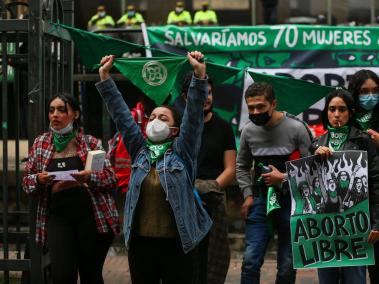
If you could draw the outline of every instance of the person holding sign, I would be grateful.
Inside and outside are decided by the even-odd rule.
[[[86,163],[87,155],[90,150],[103,150],[100,141],[89,135],[85,135],[79,128],[80,107],[78,101],[71,95],[63,93],[51,98],[48,104],[48,116],[50,123],[50,130],[36,138],[29,153],[28,159],[25,165],[25,175],[23,179],[23,188],[27,194],[38,197],[36,243],[43,245],[47,244],[51,262],[53,283],[76,284],[79,272],[81,283],[103,283],[102,270],[104,261],[115,234],[119,233],[120,229],[115,201],[112,196],[112,190],[116,188],[116,178],[109,162],[106,158],[102,169],[94,171],[83,169]]]
[[[357,72],[351,77],[348,88],[353,96],[355,104],[355,125],[360,129],[367,132],[370,136],[376,147],[379,154],[379,76],[371,70],[363,69]],[[379,243],[376,243],[374,247],[375,257],[375,262],[377,265],[370,266],[368,267],[371,283],[379,283],[379,260]],[[366,177],[361,180],[366,191],[367,188],[367,179]]]
[[[300,121],[288,113],[276,111],[277,104],[273,88],[270,84],[263,82],[256,82],[249,86],[245,93],[245,99],[248,109],[250,122],[246,124],[242,131],[240,143],[240,149],[237,156],[236,170],[237,180],[242,191],[245,199],[241,209],[242,216],[246,221],[246,247],[242,264],[241,283],[245,284],[260,284],[260,270],[263,263],[267,245],[271,236],[272,228],[277,229],[278,233],[277,275],[275,283],[295,283],[296,272],[293,268],[290,228],[291,199],[285,174],[285,162],[291,159],[291,154],[300,152],[301,157],[309,156],[309,149],[311,138],[306,126]],[[273,187],[279,206],[267,215],[268,193],[270,187]],[[251,172],[251,167],[254,162],[254,181]],[[265,171],[261,170],[267,167],[271,168],[271,171]]]
[[[371,231],[368,237],[367,241],[372,244],[376,243],[379,239],[379,162],[375,147],[368,134],[354,127],[354,102],[353,98],[349,92],[338,88],[327,96],[322,114],[323,127],[329,131],[312,142],[312,148],[315,155],[319,155],[323,160],[334,154],[333,151],[346,150],[360,150],[367,151],[368,160],[369,192],[369,204],[371,216]],[[342,284],[355,284],[366,283],[366,267],[362,266],[352,266],[340,268],[336,267],[318,269],[318,273],[320,284],[337,284],[342,279]],[[348,201],[353,200],[349,197],[356,193],[348,192]]]
[[[132,161],[132,171],[125,203],[124,235],[128,250],[128,257],[132,283],[157,283],[161,280],[165,283],[197,283],[198,259],[196,247],[209,231],[212,225],[212,221],[194,193],[194,182],[196,175],[196,161],[200,146],[204,118],[203,107],[208,94],[208,83],[205,63],[200,62],[203,57],[202,53],[196,51],[187,54],[187,58],[194,71],[188,91],[186,106],[181,124],[180,116],[174,108],[164,105],[155,108],[150,115],[146,128],[147,139],[145,139],[109,73],[113,65],[113,56],[104,56],[100,63],[99,73],[101,81],[95,85],[101,95],[131,157]]]

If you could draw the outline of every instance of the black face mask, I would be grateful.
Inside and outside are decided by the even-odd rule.
[[[267,110],[267,112],[256,114],[251,114],[249,115],[249,119],[255,124],[259,126],[262,126],[266,124],[271,118]]]

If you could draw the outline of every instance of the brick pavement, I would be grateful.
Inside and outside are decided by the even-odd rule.
[[[126,256],[108,256],[105,262],[103,273],[104,277],[105,284],[129,284],[131,283],[129,275],[128,262]],[[271,284],[275,282],[276,266],[276,262],[273,260],[266,260],[263,266],[261,276],[261,284]],[[227,277],[226,284],[231,284],[240,283],[241,259],[232,259],[230,265]],[[316,270],[299,270],[297,273],[297,284],[314,284],[318,283],[317,279]]]

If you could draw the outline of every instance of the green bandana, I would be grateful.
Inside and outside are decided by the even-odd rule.
[[[347,140],[350,129],[348,125],[346,125],[341,127],[335,128],[328,126],[329,136],[329,145],[331,149],[337,151],[341,149]]]
[[[349,181],[349,180],[344,181],[340,180],[339,182],[340,188],[345,189],[349,188],[348,187],[350,182]]]
[[[363,130],[366,130],[372,127],[372,123],[373,111],[371,110],[367,112],[362,112],[356,115],[356,120],[360,126],[361,126]]]
[[[267,215],[272,211],[281,207],[278,201],[277,196],[273,187],[271,185],[269,188],[268,186],[267,198],[267,202],[266,215]]]
[[[328,191],[328,195],[332,198],[333,198],[333,199],[337,197],[337,190],[333,190],[335,191]]]
[[[72,131],[72,132],[68,134],[62,135],[55,133],[53,133],[53,143],[58,153],[64,150],[68,144],[76,135],[76,131]]]
[[[314,191],[317,195],[322,197],[322,195],[323,197],[322,192],[320,187],[315,187]]]
[[[153,163],[160,159],[171,145],[172,145],[172,141],[160,144],[153,144],[151,141],[147,140],[147,147],[149,148],[150,152],[150,157],[151,163]]]

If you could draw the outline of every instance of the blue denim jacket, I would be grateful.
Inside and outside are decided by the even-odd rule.
[[[196,174],[196,161],[201,141],[201,135],[203,128],[203,107],[208,91],[208,84],[206,79],[202,80],[193,77],[189,88],[187,102],[180,129],[179,136],[175,138],[171,148],[165,154],[163,158],[157,161],[156,168],[161,183],[166,194],[166,199],[171,205],[184,252],[186,253],[193,249],[208,232],[212,224],[210,217],[195,197],[193,191]],[[95,85],[103,98],[110,114],[118,130],[122,134],[124,142],[132,159],[132,171],[124,211],[124,232],[125,242],[127,247],[133,225],[134,212],[138,201],[141,186],[151,167],[148,148],[146,146],[146,141],[141,132],[116,86],[113,80],[110,78]]]

